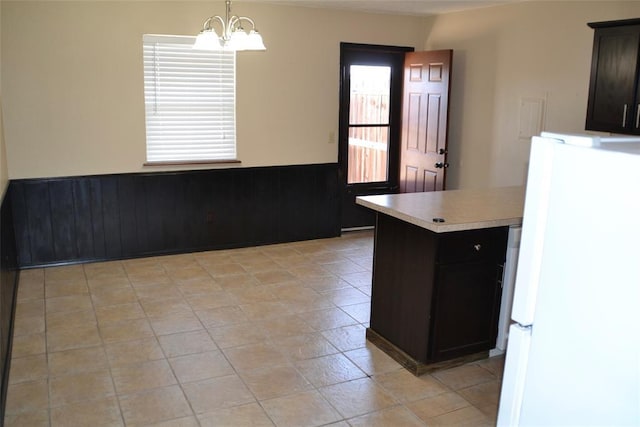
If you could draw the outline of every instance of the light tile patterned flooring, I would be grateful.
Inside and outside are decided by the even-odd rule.
[[[9,389],[5,421],[7,426],[98,426],[139,425],[178,426],[377,426],[494,425],[503,364],[503,359],[495,358],[416,378],[364,339],[368,327],[373,239],[371,231],[346,233],[339,238],[248,248],[30,270],[21,272]]]

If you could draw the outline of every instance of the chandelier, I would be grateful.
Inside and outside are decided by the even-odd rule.
[[[203,28],[197,36],[193,48],[201,50],[230,50],[234,51],[253,50],[266,50],[261,36],[256,29],[254,22],[251,18],[242,16],[231,15],[231,0],[226,0],[226,14],[224,20],[220,15],[211,16],[204,21]],[[220,23],[222,32],[219,36],[213,27],[214,22]],[[242,26],[243,22],[249,23],[252,26],[248,34]]]

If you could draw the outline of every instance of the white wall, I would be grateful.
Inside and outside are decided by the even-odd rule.
[[[4,127],[10,178],[42,177],[165,170],[169,168],[145,167],[145,143],[142,62],[142,35],[146,33],[165,34],[197,34],[204,20],[212,14],[224,14],[224,2],[156,1],[99,2],[89,1],[2,1],[2,90],[4,105]],[[382,15],[239,2],[234,4],[234,12],[253,17],[264,38],[268,51],[239,53],[237,64],[237,120],[238,154],[243,166],[259,166],[337,162],[337,144],[328,142],[330,132],[338,132],[339,46],[340,41],[420,47],[425,42],[425,18]]]
[[[525,182],[530,141],[518,138],[521,98],[545,99],[544,129],[563,132],[584,132],[593,36],[593,31],[585,24],[592,22],[640,17],[640,1],[530,1],[509,5],[443,15],[430,19],[431,28],[425,45],[426,49],[450,48],[454,49],[449,149],[451,166],[448,172],[448,188],[476,188],[492,186],[519,185]]]

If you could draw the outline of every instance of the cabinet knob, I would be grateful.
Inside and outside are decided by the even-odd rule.
[[[481,244],[476,244],[473,246],[476,251],[480,251],[482,247]]]

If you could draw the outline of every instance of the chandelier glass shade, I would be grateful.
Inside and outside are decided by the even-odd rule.
[[[254,21],[248,17],[231,15],[231,0],[226,0],[226,14],[224,18],[218,15],[209,17],[203,24],[203,28],[197,36],[193,48],[201,50],[222,50],[243,51],[247,50],[262,51],[266,49],[261,36],[256,29]],[[213,26],[216,21],[221,25],[221,35],[218,35]],[[241,24],[248,23],[252,26],[248,34]]]

